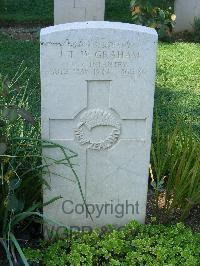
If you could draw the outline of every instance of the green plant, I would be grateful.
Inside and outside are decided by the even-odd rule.
[[[118,21],[127,23],[131,23],[131,13],[129,12],[130,6],[130,0],[106,0],[105,3],[105,20],[108,21]]]
[[[155,266],[172,265],[195,266],[199,266],[199,257],[200,253],[199,249],[200,239],[200,235],[192,233],[190,229],[186,228],[182,223],[170,226],[158,225],[141,225],[135,221],[133,221],[120,230],[116,230],[113,228],[103,232],[99,229],[93,231],[88,233],[74,232],[71,236],[53,243],[46,242],[42,242],[40,246],[35,250],[29,248],[24,250],[25,253],[30,262],[40,262],[44,265],[49,266],[76,266],[83,265],[94,266],[99,265],[103,266],[110,265],[120,265],[127,266],[132,265],[138,266],[142,265]],[[41,254],[40,250],[44,251]]]
[[[56,221],[52,221],[40,213],[40,209],[47,204],[61,197],[55,198],[46,203],[42,203],[41,190],[42,185],[48,186],[42,177],[43,173],[50,174],[49,167],[54,164],[64,164],[69,167],[77,180],[81,194],[82,192],[78,177],[73,167],[72,159],[78,155],[74,152],[54,143],[40,139],[39,126],[29,111],[25,110],[29,108],[26,90],[27,86],[17,86],[17,80],[23,74],[23,70],[22,73],[18,72],[14,78],[10,81],[6,78],[0,77],[0,174],[0,245],[5,251],[10,265],[17,262],[16,251],[20,256],[25,265],[29,265],[23,253],[19,243],[15,235],[16,230],[22,229],[30,224],[33,219],[40,218],[39,223],[44,219],[51,223]],[[60,149],[63,155],[63,160],[57,160],[45,157],[41,151],[42,147],[49,148]],[[82,196],[84,202],[83,193]]]
[[[152,169],[151,173],[152,179],[152,186],[154,187],[157,206],[158,207],[159,195],[164,192],[164,213],[166,219],[170,217],[174,209],[180,209],[181,213],[181,218],[184,219],[188,216],[190,209],[195,205],[200,203],[200,159],[198,155],[200,148],[200,143],[197,137],[192,134],[191,130],[182,131],[179,125],[178,125],[171,134],[163,134],[159,127],[158,120],[156,120],[155,131],[155,139],[152,145]]]
[[[194,40],[198,42],[200,42],[200,17],[195,17],[193,25],[193,30]]]
[[[136,24],[142,25],[154,28],[157,30],[160,39],[165,40],[170,40],[170,39],[174,24],[175,16],[172,12],[172,7],[164,9],[160,8],[159,6],[155,4],[155,1],[145,0],[132,0],[131,3],[132,21]]]

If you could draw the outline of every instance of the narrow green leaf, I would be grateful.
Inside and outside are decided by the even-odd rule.
[[[2,112],[2,116],[7,119],[11,122],[12,122],[16,121],[18,117],[18,113],[17,112],[16,107],[5,107]]]
[[[7,144],[5,143],[0,143],[0,155],[6,154],[5,153],[7,149]]]
[[[17,199],[16,195],[14,193],[10,193],[10,195],[8,197],[8,210],[16,212],[22,211],[24,207],[24,203],[21,200]]]
[[[0,239],[0,242],[4,248],[5,252],[6,250],[6,255],[10,266],[13,266],[13,264],[10,252],[8,249],[8,248],[4,240]]]
[[[10,233],[10,238],[11,240],[14,244],[22,260],[24,264],[24,266],[29,266],[29,264],[20,246],[18,242],[13,233]]]
[[[10,183],[9,183],[11,190],[15,190],[20,187],[20,186],[22,182],[22,180],[20,179],[15,178],[15,179],[10,180]]]
[[[35,125],[35,121],[32,115],[27,111],[21,108],[18,108],[17,111],[18,114],[28,122],[33,125]]]

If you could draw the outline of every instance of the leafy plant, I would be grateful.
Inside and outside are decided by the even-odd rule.
[[[188,216],[190,209],[195,205],[200,203],[200,159],[199,157],[200,143],[197,137],[192,134],[191,130],[186,131],[180,130],[179,124],[170,135],[162,134],[159,127],[158,121],[156,121],[155,132],[155,140],[152,146],[152,167],[153,171],[151,171],[152,183],[151,183],[154,188],[156,201],[158,206],[159,197],[164,190],[164,213],[166,219],[170,217],[174,209],[180,209],[182,216],[181,218],[184,219]]]
[[[164,9],[160,8],[159,6],[154,3],[156,1],[144,0],[132,0],[131,2],[131,6],[132,18],[134,23],[137,24],[150,27],[156,29],[158,33],[160,39],[165,40],[170,40],[172,32],[174,26],[175,16],[172,12],[172,8]]]
[[[49,219],[40,213],[40,209],[47,204],[61,197],[55,198],[46,203],[42,203],[41,191],[42,185],[49,186],[42,177],[43,174],[50,174],[49,167],[54,164],[63,164],[69,167],[77,180],[79,187],[82,192],[78,178],[73,166],[72,159],[78,155],[72,151],[57,144],[46,141],[40,139],[39,126],[31,114],[25,109],[28,109],[28,99],[26,95],[26,87],[21,87],[17,85],[17,80],[19,76],[17,76],[9,82],[6,78],[1,77],[0,82],[0,172],[0,245],[5,251],[10,265],[18,261],[16,253],[19,254],[24,265],[29,265],[25,257],[15,234],[18,230],[28,226],[35,217],[40,217],[40,222],[44,219],[51,223],[58,223]],[[63,161],[43,157],[41,152],[42,147],[49,148],[60,149],[63,155]]]
[[[91,266],[102,265],[125,265],[123,266],[133,265],[137,266],[142,265],[157,266],[168,265],[199,266],[199,257],[200,253],[199,249],[200,239],[200,235],[192,233],[190,229],[186,228],[182,223],[170,226],[158,225],[142,225],[134,221],[133,221],[120,230],[117,230],[113,228],[103,232],[99,229],[89,233],[77,232],[72,233],[71,238],[67,238],[53,242],[55,243],[42,242],[37,249],[31,249],[29,248],[24,250],[26,256],[30,262],[39,262],[43,265],[50,266],[71,266],[86,265]]]

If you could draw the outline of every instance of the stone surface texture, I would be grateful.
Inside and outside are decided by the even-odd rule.
[[[175,7],[176,21],[175,30],[176,32],[180,32],[186,30],[192,31],[193,27],[192,26],[194,22],[194,18],[196,17],[200,17],[200,0],[176,0],[175,3]]]
[[[77,181],[69,167],[61,165],[49,166],[51,174],[44,176],[52,189],[44,189],[44,203],[59,195],[63,198],[44,208],[44,213],[48,216],[70,226],[83,226],[100,227],[110,223],[120,227],[134,218],[143,223],[145,219],[148,179],[154,98],[157,34],[155,30],[140,26],[120,23],[102,22],[83,22],[81,23],[70,23],[42,29],[41,34],[41,72],[42,106],[42,138],[59,144],[72,150],[79,155],[73,159],[75,169],[78,175],[84,197],[88,205],[88,209],[92,214],[93,222],[85,209],[83,212],[83,202]],[[43,148],[43,154],[53,159],[63,159],[62,153],[57,149]]]
[[[103,21],[104,19],[105,7],[105,0],[54,0],[54,23],[55,25],[60,24],[62,24],[70,22],[91,21]]]

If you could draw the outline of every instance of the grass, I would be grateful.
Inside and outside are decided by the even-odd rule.
[[[36,0],[1,0],[0,3],[0,22],[9,23],[7,22],[24,23],[24,22],[31,23],[35,23],[33,22],[42,23],[51,23],[53,20],[53,0],[42,0],[40,1]]]
[[[164,44],[160,43],[158,51],[157,73],[156,92],[155,105],[162,125],[162,129],[173,128],[177,122],[177,120],[181,117],[184,123],[191,124],[194,130],[194,132],[200,135],[200,81],[200,52],[199,54],[200,44],[184,43]]]
[[[191,43],[182,43],[166,44],[160,43],[158,51],[157,76],[155,103],[155,110],[157,110],[163,131],[174,127],[180,117],[187,124],[191,123],[195,132],[200,134],[200,111],[199,107],[200,101],[200,55],[199,51],[200,45]],[[40,114],[40,99],[39,70],[39,43],[35,41],[31,41],[13,40],[7,37],[0,32],[0,73],[12,77],[16,72],[19,65],[23,62],[24,67],[28,69],[19,82],[23,82],[29,80],[29,89],[35,102],[39,104],[31,107],[34,114]],[[16,23],[36,23],[53,24],[53,0],[0,0],[0,21]],[[114,21],[131,22],[131,16],[129,10],[129,6],[130,0],[106,0],[106,12],[105,16],[106,20]],[[167,1],[171,4],[171,0]]]
[[[200,103],[200,67],[199,63],[200,61],[199,44],[187,43],[181,43],[167,44],[159,43],[157,67],[156,95],[155,98],[155,110],[157,110],[161,124],[162,130],[167,130],[174,127],[177,121],[181,117],[185,124],[192,124],[195,133],[200,134],[200,111],[199,107]],[[39,103],[31,107],[34,115],[40,115],[40,91],[39,68],[39,43],[36,41],[31,41],[13,40],[1,33],[0,34],[0,74],[7,75],[11,78],[16,72],[23,60],[23,66],[28,68],[19,82],[22,83],[29,80],[29,91],[32,95],[32,101]]]
[[[21,69],[27,69],[22,76],[18,81],[19,84],[23,84],[28,81],[28,91],[32,96],[30,98],[34,104],[29,104],[34,115],[39,115],[40,111],[40,96],[39,73],[39,42],[23,41],[15,41],[4,35],[0,31],[0,73],[4,76],[8,76],[9,79],[13,78],[21,64]]]
[[[53,0],[0,0],[0,23],[6,23],[35,24],[33,23],[52,24],[53,22]],[[131,22],[131,16],[129,12],[129,8],[130,2],[129,0],[106,0],[106,12],[105,16],[106,20],[115,21]]]

